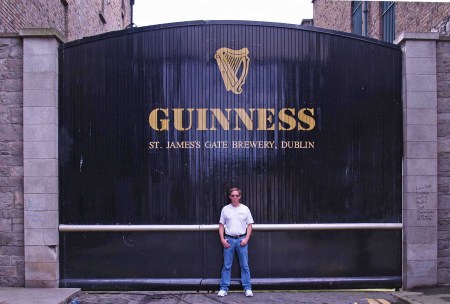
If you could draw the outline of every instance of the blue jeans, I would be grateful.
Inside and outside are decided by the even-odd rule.
[[[248,244],[244,246],[240,246],[241,241],[245,237],[237,239],[225,237],[227,241],[231,246],[229,248],[225,248],[223,253],[224,261],[221,277],[220,288],[222,290],[228,291],[230,283],[231,277],[231,269],[233,262],[235,250],[238,256],[241,272],[241,279],[244,290],[251,290],[252,288],[250,282],[250,271],[248,263]]]

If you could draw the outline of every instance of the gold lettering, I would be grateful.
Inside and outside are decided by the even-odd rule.
[[[152,111],[149,116],[149,124],[152,129],[159,131],[164,131],[168,130],[169,123],[169,119],[167,119],[168,115],[168,111],[167,109],[157,108]],[[159,111],[163,112],[165,114],[165,118],[163,119],[159,119],[159,122],[158,119],[158,113]],[[158,122],[162,123],[161,124],[161,128],[158,128]]]
[[[260,108],[256,110],[258,111],[258,129],[256,130],[275,130],[274,121],[273,122],[274,114],[274,109],[272,108],[264,109],[266,108]]]
[[[249,130],[253,130],[253,111],[254,113],[255,109],[249,109],[250,113],[250,117],[245,110],[245,109],[238,108],[233,110],[236,112],[236,125],[234,129],[235,130],[241,130],[239,126],[239,119],[242,121],[245,126],[246,129]]]
[[[206,126],[206,115],[207,109],[201,108],[202,109],[197,109],[198,116],[197,119],[197,130],[200,131],[206,131],[208,130]]]
[[[185,109],[179,108],[175,109],[173,109],[174,115],[174,123],[175,129],[180,130],[178,131],[183,131],[191,129],[192,125],[192,113],[194,109],[190,108],[186,109],[189,112],[189,117],[188,121],[189,121],[188,125],[185,129],[183,126],[183,112]]]
[[[279,121],[280,119],[279,126],[279,130],[285,130],[289,131],[294,129],[297,123],[295,118],[295,109],[293,108],[284,108],[279,111],[278,115]],[[290,127],[284,127],[282,121]],[[285,112],[289,112],[293,115],[289,115]]]
[[[247,130],[251,131],[255,129],[259,131],[275,130],[286,131],[296,130],[305,131],[309,131],[314,130],[316,125],[315,108],[302,108],[298,109],[292,108],[283,108],[279,110],[275,118],[275,108],[252,108],[248,109],[240,108],[233,109],[205,108],[175,108],[171,109],[163,108],[156,108],[151,111],[149,115],[149,125],[153,130],[160,131],[167,131],[173,128],[178,131],[186,131],[194,129],[198,131],[216,131],[218,127],[226,131],[232,130],[235,131]],[[235,124],[229,129],[231,123]]]
[[[300,121],[298,124],[298,130],[309,131],[313,129],[314,129],[315,125],[314,110],[314,108],[301,108],[298,114],[298,117]],[[302,123],[306,124],[309,127],[306,127],[306,128],[302,126]]]
[[[215,126],[214,120],[213,118],[214,116],[224,130],[229,130],[229,126],[230,114],[231,109],[225,109],[225,110],[227,113],[227,117],[225,117],[224,113],[219,109],[210,109],[213,115],[212,117],[211,126],[210,130],[217,130]]]

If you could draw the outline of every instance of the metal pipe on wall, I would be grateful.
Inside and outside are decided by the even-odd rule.
[[[368,2],[366,1],[364,1],[364,11],[363,9],[364,17],[364,36],[368,37]]]

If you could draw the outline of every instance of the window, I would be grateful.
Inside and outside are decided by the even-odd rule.
[[[381,3],[382,7],[382,13],[383,35],[383,40],[389,42],[393,42],[395,38],[395,2],[383,2]]]
[[[351,2],[352,8],[352,33],[359,34],[357,35],[362,35],[362,1],[353,1]]]

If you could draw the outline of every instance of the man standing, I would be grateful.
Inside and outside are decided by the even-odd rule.
[[[229,196],[231,203],[222,208],[219,224],[219,233],[221,242],[224,248],[224,260],[221,277],[220,288],[218,295],[220,297],[226,296],[229,288],[231,277],[231,269],[235,252],[237,253],[241,271],[241,281],[247,297],[252,297],[253,295],[251,288],[250,277],[250,271],[248,263],[248,242],[252,232],[252,225],[254,222],[250,211],[248,207],[240,203],[241,195],[241,190],[237,188],[232,188],[229,192]]]

